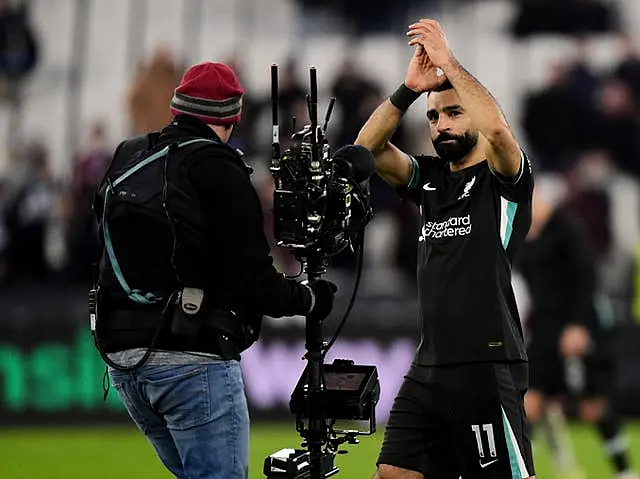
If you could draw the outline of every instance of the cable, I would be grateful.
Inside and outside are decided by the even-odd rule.
[[[164,158],[163,165],[163,177],[162,200],[162,206],[171,230],[173,240],[171,257],[170,261],[178,284],[182,284],[180,278],[175,262],[175,258],[178,247],[178,240],[175,223],[170,213],[167,205],[168,191],[168,160],[171,154],[176,150],[178,146],[176,143],[172,143],[167,154]]]
[[[162,312],[162,318],[159,322],[158,327],[155,332],[150,344],[141,359],[131,366],[123,366],[115,362],[109,358],[106,352],[104,352],[102,341],[99,338],[98,327],[97,325],[100,321],[99,316],[96,324],[96,329],[94,337],[94,342],[98,351],[100,356],[107,365],[118,371],[125,372],[133,371],[143,365],[149,358],[153,351],[156,342],[162,329],[163,329],[166,322],[167,315],[166,314],[166,310],[171,303],[175,296],[175,292],[168,300],[164,310]]]
[[[354,305],[362,276],[364,253],[364,243],[365,235],[364,229],[360,237],[360,241],[358,259],[358,266],[352,294],[346,311],[334,334],[331,339],[322,350],[322,357],[323,363],[327,353],[333,345],[339,336]]]

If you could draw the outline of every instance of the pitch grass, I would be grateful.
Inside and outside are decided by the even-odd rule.
[[[93,428],[0,429],[0,479],[160,479],[173,477],[163,469],[152,449],[137,431],[129,427]],[[264,458],[275,451],[287,447],[296,447],[300,442],[289,424],[262,424],[252,426],[250,479],[263,478],[262,469]],[[382,435],[382,430],[372,437],[362,437],[360,445],[344,447],[350,454],[337,456],[336,463],[341,470],[339,477],[352,479],[371,478],[375,469],[374,465]],[[590,428],[580,425],[571,425],[571,433],[583,467],[587,472],[587,479],[606,479],[614,477],[601,449],[597,437]],[[553,474],[547,451],[542,446],[536,450],[536,466],[539,479],[561,479]],[[627,426],[635,469],[640,469],[640,421]]]

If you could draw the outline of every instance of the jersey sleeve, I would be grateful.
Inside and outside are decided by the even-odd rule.
[[[526,203],[532,201],[534,182],[531,164],[526,154],[521,149],[521,162],[519,171],[514,178],[509,178],[495,171],[491,171],[497,182],[500,193],[506,199],[515,203]]]
[[[407,185],[396,189],[399,195],[404,199],[412,200],[417,206],[421,206],[422,196],[422,192],[425,187],[429,188],[430,179],[433,175],[434,165],[435,161],[433,157],[416,155],[416,156],[408,155],[412,165],[412,173],[409,181]]]

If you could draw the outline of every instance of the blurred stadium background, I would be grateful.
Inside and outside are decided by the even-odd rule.
[[[601,293],[610,300],[616,365],[612,398],[625,417],[635,468],[640,463],[640,0],[396,0],[392,2],[313,0],[0,0],[0,478],[157,478],[168,477],[143,438],[133,430],[114,392],[103,402],[101,381],[104,367],[94,351],[88,330],[85,300],[96,250],[90,204],[93,186],[101,174],[114,146],[126,135],[162,126],[168,119],[168,100],[186,65],[205,60],[232,62],[248,90],[243,123],[233,140],[256,167],[255,182],[263,200],[268,226],[271,185],[266,169],[270,156],[269,67],[274,61],[282,66],[282,118],[295,114],[303,125],[308,66],[317,66],[323,106],[336,95],[337,109],[328,134],[335,146],[351,143],[370,112],[402,81],[410,54],[404,34],[409,20],[433,15],[442,22],[458,59],[487,86],[498,99],[538,171],[538,181],[550,199],[563,204],[582,220],[598,254]],[[373,181],[375,219],[369,227],[362,288],[349,323],[330,355],[378,366],[382,384],[378,433],[337,459],[344,477],[371,477],[388,410],[416,346],[415,244],[420,224],[380,181]],[[253,422],[251,478],[261,477],[262,461],[271,451],[299,445],[287,407],[289,394],[303,368],[303,325],[300,318],[267,322],[263,338],[243,359]],[[592,429],[572,422],[570,428],[576,453],[589,479],[614,477]],[[393,140],[408,151],[430,152],[422,107],[415,105]],[[353,259],[339,257],[329,275],[341,285],[341,300],[326,328],[333,329],[345,308],[353,278]],[[543,442],[535,447],[540,478],[556,477]],[[516,273],[515,282],[523,318],[529,309],[526,287]],[[290,272],[297,268],[286,253],[273,249],[279,269]]]

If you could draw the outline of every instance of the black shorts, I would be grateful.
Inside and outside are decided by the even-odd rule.
[[[601,396],[607,396],[612,387],[613,375],[613,362],[601,351],[595,350],[587,356],[574,360],[568,360],[560,356],[556,348],[533,347],[529,349],[530,381],[529,389],[539,391],[548,396],[562,396],[566,395],[585,398]]]
[[[523,402],[526,382],[510,364],[475,363],[465,365],[413,368],[406,377],[393,404],[377,464],[386,464],[422,473],[426,479],[502,479],[525,478],[534,475],[532,454]],[[517,366],[526,374],[526,364],[521,363]]]

